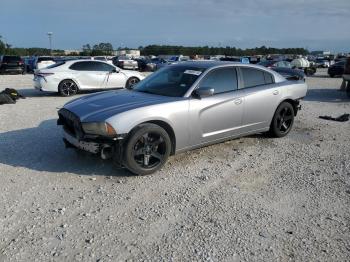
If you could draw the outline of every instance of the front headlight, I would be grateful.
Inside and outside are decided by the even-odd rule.
[[[82,127],[85,133],[95,135],[107,136],[111,136],[111,137],[116,135],[116,131],[115,130],[109,123],[105,122],[88,122],[86,123],[82,123]]]

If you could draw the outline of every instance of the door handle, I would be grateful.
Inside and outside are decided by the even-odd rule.
[[[234,102],[237,106],[238,105],[242,103],[242,99],[240,97],[239,99],[235,99]]]
[[[278,90],[274,90],[273,93],[273,95],[278,95],[279,93],[279,91]]]

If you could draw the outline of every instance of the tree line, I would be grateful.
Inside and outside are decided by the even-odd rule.
[[[141,47],[141,55],[172,55],[176,54],[189,55],[215,55],[238,56],[251,56],[256,55],[279,54],[294,54],[305,55],[309,54],[309,51],[303,48],[276,48],[263,46],[259,47],[244,49],[233,47],[228,46],[224,47],[210,47],[208,46],[196,47],[174,46],[166,45],[150,45],[145,47]]]
[[[304,55],[309,54],[309,51],[303,48],[276,48],[263,46],[254,48],[242,49],[228,46],[224,47],[211,47],[207,46],[191,47],[182,46],[162,45],[150,45],[143,47],[141,46],[138,48],[143,56],[156,55],[179,55],[179,54],[191,56],[192,55],[209,55],[207,56],[215,55],[238,56],[251,56],[256,55],[279,54],[297,54]],[[49,55],[51,54],[51,50],[46,48],[19,48],[13,47],[9,44],[4,42],[0,35],[0,54],[27,56],[38,55]],[[90,44],[85,44],[79,52],[69,54],[75,56],[99,56],[104,55],[109,56],[113,55],[114,51],[113,45],[110,43],[100,43],[91,46]],[[64,50],[56,49],[52,51],[53,55],[61,56],[65,56]],[[131,49],[126,47],[119,47],[118,50],[126,50]]]

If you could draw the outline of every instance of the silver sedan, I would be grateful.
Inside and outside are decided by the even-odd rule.
[[[127,168],[135,174],[144,175],[152,173],[160,169],[165,163],[170,155],[234,138],[256,133],[268,132],[273,137],[283,137],[289,133],[293,125],[294,119],[300,106],[299,101],[306,95],[307,87],[304,81],[288,81],[277,73],[261,66],[234,63],[228,62],[198,61],[196,62],[184,62],[166,67],[156,72],[137,84],[132,90],[118,90],[89,95],[69,102],[58,112],[59,116],[58,124],[63,126],[63,134],[65,143],[67,147],[79,148],[89,152],[99,154],[103,158],[113,158],[116,163]]]

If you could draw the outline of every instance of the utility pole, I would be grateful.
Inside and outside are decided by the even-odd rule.
[[[50,53],[51,56],[52,54],[52,38],[53,32],[48,32],[47,34],[49,39]]]

